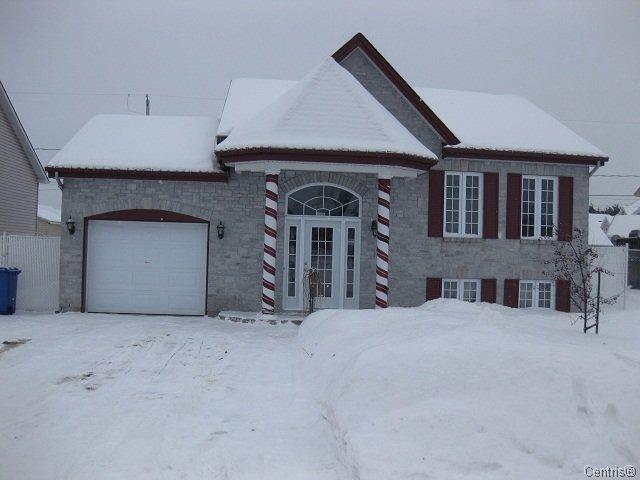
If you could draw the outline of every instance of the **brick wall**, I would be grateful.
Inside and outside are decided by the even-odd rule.
[[[523,278],[542,279],[543,261],[551,256],[554,242],[531,240],[505,240],[506,216],[506,185],[507,173],[574,177],[574,227],[588,229],[588,167],[515,162],[463,160],[450,159],[439,162],[435,169],[462,171],[499,172],[499,239],[427,238],[428,173],[416,179],[392,179],[391,207],[390,278],[390,304],[398,306],[410,306],[422,303],[425,297],[425,282],[427,277],[458,278],[497,278],[497,303],[503,303],[503,278]]]

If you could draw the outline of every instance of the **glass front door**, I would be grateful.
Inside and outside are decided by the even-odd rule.
[[[284,280],[284,308],[288,310],[308,310],[310,296],[314,296],[314,309],[337,308],[358,308],[359,296],[360,221],[331,219],[320,220],[312,219],[294,219],[288,218],[285,227],[286,236],[285,241],[286,248]]]

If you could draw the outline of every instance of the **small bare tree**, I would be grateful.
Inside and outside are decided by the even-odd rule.
[[[582,229],[576,228],[570,240],[556,242],[552,258],[545,261],[546,268],[544,274],[555,280],[565,280],[569,282],[569,293],[571,302],[578,310],[583,321],[583,330],[586,334],[588,324],[595,318],[598,305],[598,299],[593,290],[594,275],[599,274],[613,276],[611,272],[601,268],[597,263],[598,254],[596,250],[588,245],[588,237]],[[615,303],[618,295],[609,297],[599,297],[600,305],[609,305]],[[556,231],[556,236],[560,232]]]

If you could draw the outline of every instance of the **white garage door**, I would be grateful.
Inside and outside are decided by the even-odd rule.
[[[208,225],[204,223],[181,223],[90,220],[88,227],[86,275],[86,308],[88,312],[203,315],[205,311]]]

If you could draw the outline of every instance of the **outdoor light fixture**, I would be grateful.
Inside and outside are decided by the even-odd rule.
[[[222,239],[224,236],[224,232],[225,228],[221,220],[219,222],[216,228],[217,228],[217,234],[219,239]]]
[[[66,222],[66,226],[68,231],[70,235],[73,235],[74,234],[76,229],[75,225],[75,221],[70,216]]]
[[[378,229],[377,226],[377,222],[376,220],[372,220],[371,223],[371,231],[373,236],[376,237],[377,237],[377,233]]]

